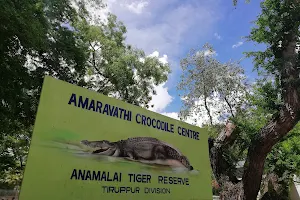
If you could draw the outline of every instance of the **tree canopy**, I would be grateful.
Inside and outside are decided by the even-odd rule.
[[[0,35],[1,39],[0,50],[0,72],[1,76],[0,93],[0,141],[1,145],[0,158],[0,185],[5,188],[20,184],[30,141],[34,121],[44,76],[49,75],[64,81],[97,91],[102,93],[142,107],[148,107],[155,90],[154,86],[165,82],[170,71],[169,65],[161,62],[155,57],[147,57],[143,51],[125,43],[126,28],[113,14],[109,13],[106,20],[96,17],[85,8],[89,6],[95,7],[100,10],[105,7],[101,0],[86,1],[56,0],[50,1],[38,0],[10,1],[0,0],[0,7],[3,12],[0,13]]]
[[[226,199],[256,199],[262,181],[263,175],[274,173],[279,177],[278,181],[282,183],[290,181],[293,174],[300,173],[296,169],[299,165],[298,149],[295,142],[299,136],[298,124],[300,117],[300,92],[298,86],[300,82],[299,73],[299,56],[296,46],[299,41],[299,31],[300,5],[299,1],[266,0],[260,3],[262,11],[255,22],[255,26],[248,37],[248,40],[267,45],[265,51],[247,52],[246,55],[254,58],[254,69],[263,72],[255,84],[250,87],[244,98],[243,104],[235,115],[231,115],[229,119],[235,124],[237,130],[225,137],[223,131],[212,146],[212,153],[215,159],[221,159],[223,162],[216,162],[213,159],[212,163],[227,163],[221,172],[225,175],[230,175],[229,167],[235,168],[236,166],[232,164],[242,160],[246,160],[241,182],[230,184],[223,187],[224,191],[221,198]],[[190,63],[196,67],[188,67],[184,68],[185,74],[182,79],[186,86],[189,95],[190,93],[190,103],[189,108],[196,110],[193,106],[195,102],[202,98],[212,94],[211,86],[219,83],[214,79],[215,71],[213,75],[209,73],[206,80],[202,68],[216,68],[218,61],[210,62],[206,61],[197,63],[198,58],[194,58]],[[294,160],[287,159],[288,163],[283,164],[284,157],[280,156],[288,156]],[[225,138],[222,145],[220,147],[220,138]],[[219,102],[220,100],[216,98],[214,100]],[[187,73],[189,78],[184,77]],[[197,74],[193,76],[190,74]]]
[[[226,119],[229,116],[234,116],[237,109],[239,109],[246,94],[246,85],[244,71],[238,62],[234,62],[230,61],[226,63],[220,63],[214,56],[214,50],[212,46],[206,43],[201,51],[191,50],[187,57],[182,59],[181,62],[182,71],[181,80],[177,88],[183,92],[182,96],[184,105],[181,115],[183,118],[190,117],[194,115],[204,115],[208,116],[208,120],[207,124],[213,125],[219,122],[221,117]],[[218,116],[218,118],[213,118],[213,116]]]

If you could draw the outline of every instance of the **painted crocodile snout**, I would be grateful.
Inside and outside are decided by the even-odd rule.
[[[181,162],[184,166],[190,170],[193,170],[194,169],[192,165],[190,163],[186,156],[181,156]]]
[[[115,151],[117,148],[115,144],[110,142],[106,140],[98,141],[93,141],[83,140],[79,142],[81,143],[80,144],[88,148],[88,149],[92,149],[93,153],[96,153],[104,155],[112,155]]]

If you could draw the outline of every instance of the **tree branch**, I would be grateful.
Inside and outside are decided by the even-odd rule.
[[[229,145],[233,143],[236,138],[236,126],[232,123],[228,121],[226,124],[224,129],[223,129],[215,140],[216,141],[209,141],[210,145],[210,156],[211,166],[214,174],[217,179],[217,181],[219,181],[221,177],[221,175],[225,175],[224,171],[228,168],[228,164],[224,159],[222,155],[223,151],[223,149],[227,147]]]
[[[226,96],[225,94],[224,99],[228,106],[230,110],[232,117],[234,117],[235,116],[233,112],[233,109]]]
[[[207,101],[207,96],[205,91],[204,98],[204,105],[210,120],[210,125],[213,125],[212,118],[209,107],[208,108]],[[205,90],[205,85],[203,86],[204,88],[204,92]]]
[[[296,59],[297,55],[295,52],[296,43],[297,39],[297,35],[291,35],[295,33],[291,31],[285,43],[285,48],[282,52],[283,62],[283,66],[280,67],[280,75],[284,105],[280,109],[278,114],[264,127],[260,131],[253,140],[249,148],[247,158],[245,165],[245,172],[243,176],[244,195],[244,199],[249,200],[255,200],[260,188],[265,160],[267,155],[275,144],[282,138],[296,125],[300,118],[300,95],[296,85],[294,83],[299,80],[299,70],[296,65]]]

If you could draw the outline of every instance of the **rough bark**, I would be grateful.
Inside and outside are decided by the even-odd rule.
[[[261,192],[261,196],[262,194],[261,200],[287,200],[289,199],[285,185],[280,183],[278,175],[274,174],[276,173],[272,173],[267,175],[266,176],[262,182]]]
[[[287,36],[283,46],[285,47],[282,52],[281,57],[284,61],[280,73],[282,94],[284,105],[279,109],[279,114],[272,119],[256,136],[249,147],[247,158],[245,165],[245,172],[243,176],[244,200],[255,200],[259,191],[266,157],[276,143],[282,138],[296,125],[300,118],[300,96],[296,82],[299,83],[299,70],[296,65],[296,56],[295,50],[297,37],[291,33]]]
[[[224,129],[221,132],[215,140],[210,139],[209,142],[210,160],[213,173],[217,180],[218,182],[222,175],[226,174],[225,172],[229,166],[229,164],[224,160],[222,156],[223,150],[225,148],[229,145],[234,141],[236,135],[235,132],[235,125],[229,122],[227,122]]]
[[[223,185],[223,190],[220,195],[220,200],[242,200],[243,188],[242,182],[235,184],[232,183],[227,181]]]
[[[227,182],[223,186],[223,191],[221,194],[220,199],[233,199],[256,200],[261,184],[265,160],[267,155],[272,149],[272,147],[288,133],[300,120],[300,76],[299,78],[300,70],[297,61],[297,55],[295,51],[297,36],[293,30],[298,29],[294,26],[285,37],[283,43],[284,49],[278,54],[274,56],[279,56],[283,61],[281,66],[277,66],[279,69],[282,93],[283,105],[279,110],[277,115],[264,126],[252,141],[248,151],[246,162],[244,167],[245,169],[243,176],[242,183],[234,184]],[[221,174],[220,163],[222,162],[221,153],[222,146],[226,146],[226,140],[230,140],[234,139],[234,134],[232,134],[226,139],[226,134],[221,133],[215,144],[211,149],[211,156],[213,171],[218,178]],[[265,200],[270,197],[276,197],[270,192],[264,195]]]

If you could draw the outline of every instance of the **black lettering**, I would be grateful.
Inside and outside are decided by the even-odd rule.
[[[74,168],[70,179],[72,180],[74,177],[76,181],[77,179],[77,170],[75,169]]]
[[[149,117],[147,117],[147,126],[151,126],[151,118]]]
[[[94,112],[95,110],[95,104],[94,100],[91,100],[90,104],[88,109],[91,110],[91,108]]]
[[[160,120],[157,120],[157,129],[161,129],[161,124]]]
[[[178,134],[181,135],[182,135],[181,133],[181,129],[182,130],[180,126],[178,126]]]
[[[155,126],[156,120],[154,119],[152,119],[152,125],[155,129],[156,128],[156,124]]]
[[[167,181],[167,177],[165,175],[164,180],[164,184],[165,184],[169,183]]]
[[[139,124],[142,122],[138,121],[138,117],[142,117],[141,116],[140,114],[136,114],[136,122]]]
[[[108,113],[109,109],[109,105],[107,104],[105,104],[103,112],[103,114],[106,113],[106,115],[109,115],[109,111]]]
[[[113,181],[109,175],[110,175],[110,172],[107,172],[107,180],[105,181]]]
[[[102,186],[104,194],[105,193],[107,192],[107,186]]]
[[[171,124],[171,130],[170,130],[173,134],[174,132],[174,124]]]
[[[151,183],[151,175],[147,175],[147,181],[145,182],[150,183]]]
[[[115,107],[110,105],[108,105],[109,113],[110,116],[113,116],[113,114]]]
[[[102,109],[102,103],[99,101],[97,101],[96,110],[96,112],[102,113],[101,107]]]
[[[189,185],[189,179],[187,178],[185,178],[185,184],[188,185]]]
[[[85,180],[85,170],[79,170],[78,179]]]
[[[196,136],[195,139],[198,140],[199,140],[199,132],[196,132]]]
[[[70,106],[73,102],[74,106],[77,106],[76,98],[76,94],[72,93],[72,94],[68,103]]]
[[[131,121],[131,111],[124,110],[124,120]]]
[[[89,98],[85,98],[84,102],[83,99],[83,98],[84,97],[80,96],[79,97],[78,107],[80,107],[84,109],[89,109],[87,108],[88,106]]]
[[[91,180],[91,174],[90,170],[88,170],[85,177],[85,180]]]
[[[118,113],[119,109],[120,108],[116,107],[115,108],[113,115],[115,117],[119,117],[119,111]]]
[[[119,108],[120,112],[119,118],[121,119],[123,115],[124,110],[125,111],[123,108]]]
[[[163,176],[158,176],[158,183],[162,183],[163,181]]]
[[[165,128],[165,122],[162,121],[161,123],[162,127],[161,125],[161,130],[163,130],[164,132]]]
[[[182,135],[185,136],[186,136],[186,129],[184,128],[182,128]]]
[[[92,180],[100,180],[100,171],[95,172],[97,171],[93,171],[92,176]]]
[[[146,125],[146,118],[143,114],[142,116],[142,124],[145,125]]]
[[[124,187],[120,187],[120,193],[127,191],[126,190],[126,188]]]
[[[106,172],[102,172],[101,181],[107,181],[106,177],[107,179],[106,175]]]
[[[135,174],[128,174],[130,179],[130,182],[134,182],[134,178],[131,177]]]
[[[119,178],[117,177],[119,177],[117,172],[116,174],[115,172],[113,179],[113,181],[119,181]]]

